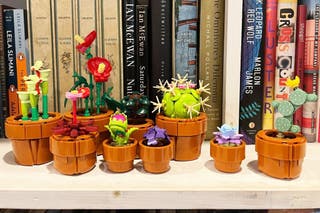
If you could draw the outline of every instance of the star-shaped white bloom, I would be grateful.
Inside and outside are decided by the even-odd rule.
[[[158,112],[158,115],[161,111],[161,109],[163,105],[159,100],[158,96],[156,96],[157,102],[155,102],[151,101],[151,103],[155,106],[152,112],[153,113],[158,110],[157,114]]]
[[[199,111],[195,109],[195,107],[200,105],[200,103],[197,104],[189,106],[186,104],[183,105],[187,108],[187,115],[188,113],[191,119],[192,119],[192,112],[195,112],[197,114],[201,113]]]
[[[200,99],[200,103],[203,110],[205,113],[205,107],[207,107],[211,108],[212,106],[206,103],[209,101],[209,97],[206,97],[203,101],[201,97]]]
[[[210,94],[210,88],[206,88],[210,85],[209,84],[208,82],[207,84],[203,86],[203,80],[200,80],[199,83],[199,89],[198,90],[201,94],[203,92],[209,94]]]

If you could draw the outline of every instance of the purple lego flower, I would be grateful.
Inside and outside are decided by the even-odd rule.
[[[160,128],[157,126],[154,127],[149,129],[148,130],[144,135],[144,136],[147,140],[147,145],[156,145],[158,143],[157,140],[157,139],[161,139],[160,138],[169,140],[169,136],[167,134],[165,129]]]
[[[237,134],[237,132],[236,128],[234,128],[226,124],[225,124],[219,128],[218,126],[219,132],[213,132],[213,133],[215,136],[215,140],[216,140],[218,144],[236,145],[240,145],[241,141],[242,134]]]

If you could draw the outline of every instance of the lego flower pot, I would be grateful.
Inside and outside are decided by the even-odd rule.
[[[169,165],[170,162],[173,157],[173,142],[174,141],[170,140],[168,145],[160,146],[149,146],[145,143],[148,142],[144,139],[139,141],[139,147],[140,157],[142,160],[144,170],[151,173],[163,173],[169,170],[170,166]]]
[[[270,176],[283,179],[285,178],[290,179],[295,178],[299,176],[301,172],[303,160],[305,156],[306,148],[306,138],[302,135],[298,133],[283,133],[284,137],[282,138],[276,137],[279,131],[273,130],[261,130],[256,134],[255,143],[255,149],[258,155],[258,169],[264,173]]]
[[[128,127],[129,128],[139,128],[134,132],[132,133],[130,137],[136,139],[138,141],[142,140],[144,135],[147,131],[149,128],[153,127],[154,123],[153,120],[149,119],[145,119],[145,122],[141,124],[130,124],[129,122]]]
[[[201,146],[204,139],[207,127],[207,117],[205,113],[201,112],[199,116],[191,119],[185,119],[173,118],[167,117],[162,114],[158,114],[156,117],[156,125],[162,128],[166,129],[168,134],[173,141],[174,154],[173,155],[174,160],[183,161],[195,160],[200,156],[201,150]]]
[[[236,146],[227,146],[218,144],[213,138],[210,142],[210,155],[214,160],[214,165],[216,169],[223,172],[232,173],[238,172],[240,169],[241,163],[244,158],[245,160],[245,142],[241,141],[240,145]]]
[[[86,173],[87,172],[94,168],[96,161],[96,142],[99,136],[99,133],[89,133],[91,134],[81,135],[75,138],[68,136],[58,135],[54,135],[50,137],[50,150],[53,155],[53,165],[56,170],[63,174],[70,175]]]
[[[133,162],[136,156],[136,153],[138,141],[136,139],[130,138],[128,144],[123,146],[115,146],[111,145],[112,140],[111,138],[103,141],[102,146],[103,144],[103,157],[106,165],[108,169],[109,170],[113,172],[119,172],[117,173],[125,172],[129,171],[133,169]]]
[[[98,129],[99,137],[97,141],[97,154],[100,155],[102,154],[102,143],[105,139],[109,138],[110,134],[108,130],[105,128],[105,124],[106,125],[109,123],[110,117],[113,112],[112,110],[105,110],[101,109],[101,114],[98,114],[90,116],[83,116],[84,112],[83,108],[82,110],[78,110],[77,116],[77,120],[81,122],[87,122],[92,120],[94,121],[93,125],[96,126],[98,126]],[[72,121],[73,116],[71,111],[64,113],[64,119],[67,121]]]
[[[52,128],[56,126],[58,121],[62,120],[62,115],[57,112],[48,112],[49,116],[48,119],[40,119],[37,121],[26,120],[22,120],[22,115],[11,116],[6,119],[5,126],[5,131],[6,135],[11,141],[12,146],[15,160],[18,164],[27,166],[43,164],[48,162],[52,160],[52,155],[49,149],[49,138],[52,134]]]

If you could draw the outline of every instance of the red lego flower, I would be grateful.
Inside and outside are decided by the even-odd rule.
[[[81,93],[82,94],[82,98],[86,98],[89,97],[90,93],[90,91],[89,87],[82,87],[78,89],[78,93]]]
[[[95,82],[104,82],[108,81],[109,76],[112,69],[110,62],[107,59],[99,57],[96,57],[89,59],[87,63],[87,67],[89,71],[94,77]]]
[[[76,47],[77,50],[82,54],[84,54],[86,51],[91,45],[95,39],[96,37],[96,31],[93,31],[89,33],[85,38],[86,39],[82,39],[78,34],[75,38],[79,43]]]

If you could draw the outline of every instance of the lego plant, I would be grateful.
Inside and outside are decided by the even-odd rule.
[[[151,128],[144,134],[144,138],[146,139],[145,145],[150,146],[155,146],[155,147],[168,145],[170,143],[170,139],[168,135],[167,134],[166,130],[162,128],[157,127],[159,126],[155,126]]]
[[[43,110],[42,115],[42,119],[49,119],[48,108],[48,77],[51,70],[43,68],[43,61],[36,61],[34,65],[31,67],[31,71],[35,74],[23,77],[28,91],[18,91],[18,96],[21,102],[22,114],[22,120],[29,120],[28,114],[31,108],[31,121],[35,121],[39,120],[39,114],[38,107],[39,97],[42,93],[42,106]]]
[[[84,116],[91,116],[94,112],[94,107],[96,109],[95,113],[100,115],[100,109],[102,105],[101,102],[101,92],[103,83],[108,81],[112,68],[110,63],[107,59],[100,57],[94,57],[91,53],[91,46],[96,38],[96,32],[92,31],[84,38],[78,35],[75,36],[75,40],[79,43],[76,48],[80,54],[85,55],[87,62],[87,69],[89,73],[89,84],[87,79],[82,76],[76,72],[72,76],[76,78],[75,83],[70,89],[69,92],[83,86],[89,87],[90,91],[90,95],[84,100],[85,105],[85,109]],[[94,106],[94,97],[93,93],[94,87],[93,81],[96,85],[96,94],[95,107]],[[88,106],[90,101],[90,107]],[[65,103],[66,104],[66,98]]]
[[[227,124],[223,124],[221,127],[217,127],[219,131],[220,132],[216,132],[212,133],[215,135],[214,141],[218,143],[219,145],[224,146],[239,146],[241,143],[241,138],[243,135],[237,133],[237,128],[231,127],[231,126]]]
[[[112,90],[111,86],[106,93],[104,93],[103,97],[103,101],[107,103],[108,107],[114,111],[119,110],[127,115],[129,124],[140,124],[144,123],[146,118],[148,117],[149,111],[150,102],[147,96],[134,91],[132,94],[125,96],[120,101],[117,101],[110,96]]]
[[[305,103],[308,101],[312,102],[316,102],[318,98],[316,94],[309,94],[304,91],[298,87],[300,83],[300,79],[297,75],[293,80],[289,79],[286,81],[286,85],[290,87],[292,91],[289,96],[289,100],[273,100],[272,105],[277,112],[282,115],[281,116],[281,117],[276,118],[275,124],[275,128],[281,133],[277,136],[281,137],[284,135],[280,132],[288,132],[296,133],[300,132],[301,128],[297,125],[293,125],[293,115],[295,111]]]
[[[128,129],[128,122],[126,114],[117,111],[112,115],[111,115],[109,124],[105,126],[109,131],[113,140],[110,145],[115,146],[123,146],[127,144],[128,144],[130,135],[139,128],[132,128]]]
[[[173,118],[192,118],[198,116],[200,113],[201,107],[204,112],[205,107],[212,107],[206,102],[209,100],[209,96],[202,100],[201,94],[204,93],[210,94],[209,89],[207,88],[210,84],[203,85],[203,81],[199,81],[199,88],[196,88],[196,84],[195,84],[188,80],[186,75],[182,78],[178,73],[178,79],[173,79],[171,83],[167,82],[163,83],[159,80],[159,85],[155,86],[160,92],[163,92],[163,97],[161,103],[157,95],[157,102],[151,102],[155,107],[152,112],[158,111],[159,114],[162,109],[165,116]]]

